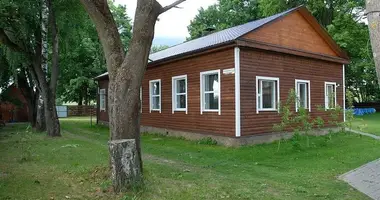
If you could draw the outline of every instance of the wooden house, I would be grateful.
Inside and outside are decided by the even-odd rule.
[[[294,105],[294,111],[301,106],[307,109],[313,118],[319,116],[326,117],[327,113],[317,110],[317,106],[324,106],[326,110],[339,105],[344,107],[344,64],[349,63],[349,58],[339,47],[305,7],[298,7],[279,14],[213,33],[209,35],[177,45],[162,51],[150,55],[150,60],[143,81],[141,91],[142,111],[141,120],[142,130],[171,133],[180,132],[238,138],[247,136],[268,134],[273,132],[273,125],[280,122],[279,109],[280,102],[286,101],[290,90],[294,89],[299,99],[299,105]],[[105,73],[95,78],[99,83],[98,112],[98,121],[108,123],[107,103],[108,75]]]

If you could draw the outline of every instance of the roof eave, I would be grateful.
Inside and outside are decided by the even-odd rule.
[[[282,53],[288,54],[305,57],[315,59],[323,60],[331,62],[339,63],[344,64],[348,64],[351,62],[347,59],[344,59],[344,58],[321,54],[310,52],[298,49],[289,48],[285,47],[262,42],[243,39],[240,39],[236,41],[238,46],[243,47],[251,48],[253,49],[257,49]]]
[[[198,49],[180,54],[175,55],[173,56],[158,60],[153,61],[148,63],[148,67],[151,66],[155,66],[161,63],[164,63],[171,62],[195,56],[203,53],[207,53],[205,52],[212,49],[216,49],[225,46],[232,45],[236,45],[236,40],[232,40],[230,41],[229,41],[206,47],[204,48]]]

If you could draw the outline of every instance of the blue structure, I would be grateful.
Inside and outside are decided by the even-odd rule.
[[[357,116],[363,116],[363,115],[376,113],[376,109],[374,108],[355,108],[353,109],[346,109],[349,110],[353,110],[354,115]]]

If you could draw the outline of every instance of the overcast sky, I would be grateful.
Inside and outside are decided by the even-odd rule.
[[[183,9],[174,8],[159,16],[159,20],[156,24],[155,31],[155,38],[153,42],[154,45],[167,45],[171,46],[183,42],[188,35],[187,27],[198,12],[198,9],[201,7],[207,8],[209,6],[217,2],[217,0],[188,0],[178,6]],[[137,0],[115,0],[116,3],[126,5],[127,7],[127,13],[129,17],[134,18]],[[176,0],[157,0],[163,6],[169,5]]]

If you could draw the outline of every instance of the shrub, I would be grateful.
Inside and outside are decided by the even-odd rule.
[[[207,145],[217,145],[217,141],[213,139],[210,137],[205,137],[207,138],[203,138],[198,141],[198,144]]]

